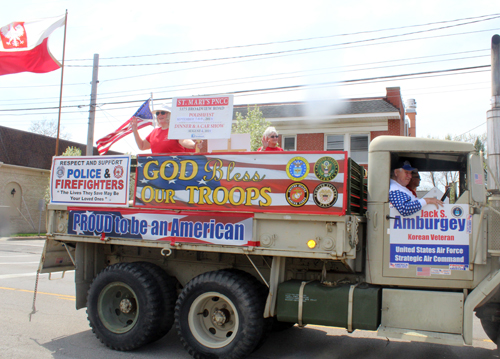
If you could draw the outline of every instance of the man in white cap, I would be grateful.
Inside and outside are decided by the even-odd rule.
[[[391,174],[389,194],[389,201],[399,212],[402,216],[408,216],[417,212],[423,208],[426,204],[434,204],[438,208],[443,205],[443,202],[436,198],[426,198],[418,199],[412,194],[410,190],[406,187],[412,178],[412,171],[415,170],[407,160],[403,163],[399,163],[392,171]]]
[[[140,150],[144,150],[151,149],[151,153],[165,153],[188,152],[193,152],[196,146],[195,142],[189,139],[180,140],[172,139],[173,140],[168,139],[168,135],[171,111],[170,107],[165,105],[153,111],[153,115],[156,115],[158,127],[156,128],[143,140],[138,133],[137,118],[130,120],[136,143]]]

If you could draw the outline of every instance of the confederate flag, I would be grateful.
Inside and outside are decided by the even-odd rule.
[[[65,15],[62,16],[42,19],[26,22],[13,22],[0,28],[0,75],[12,74],[16,73],[25,72],[44,73],[56,70],[60,68],[61,64],[53,57],[48,48],[48,38],[53,31],[65,24]]]

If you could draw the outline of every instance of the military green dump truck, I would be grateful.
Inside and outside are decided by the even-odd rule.
[[[176,330],[186,350],[195,358],[244,358],[260,347],[271,330],[313,324],[346,328],[349,333],[357,329],[375,330],[383,337],[455,345],[472,345],[473,315],[477,315],[489,337],[496,343],[500,327],[500,264],[500,194],[495,190],[487,190],[482,156],[468,143],[416,138],[381,136],[370,142],[367,182],[364,169],[348,158],[346,152],[248,152],[163,155],[140,155],[132,165],[129,156],[81,157],[55,157],[53,162],[47,238],[40,267],[41,274],[75,269],[76,309],[87,308],[90,327],[103,344],[115,350],[133,350],[159,339],[170,330]],[[448,172],[456,178],[454,189],[443,207],[425,206],[412,216],[402,216],[388,201],[391,166],[397,161],[408,161],[422,173]],[[129,186],[129,172],[135,173],[135,182]]]

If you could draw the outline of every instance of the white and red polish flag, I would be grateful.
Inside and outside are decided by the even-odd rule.
[[[0,49],[0,75],[12,74],[16,73],[25,72],[44,73],[56,70],[60,68],[61,64],[53,57],[48,48],[48,38],[53,31],[65,24],[65,15],[62,16],[42,19],[26,22],[13,22],[0,28],[0,36],[1,40]]]

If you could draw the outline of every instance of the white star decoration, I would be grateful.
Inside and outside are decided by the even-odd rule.
[[[81,235],[85,233],[81,230],[80,225],[76,225],[76,229],[75,231],[77,235]]]
[[[397,190],[389,191],[389,199],[392,205],[404,216],[408,216],[419,211],[422,207],[419,201],[417,200],[412,201],[410,196],[402,192]]]

